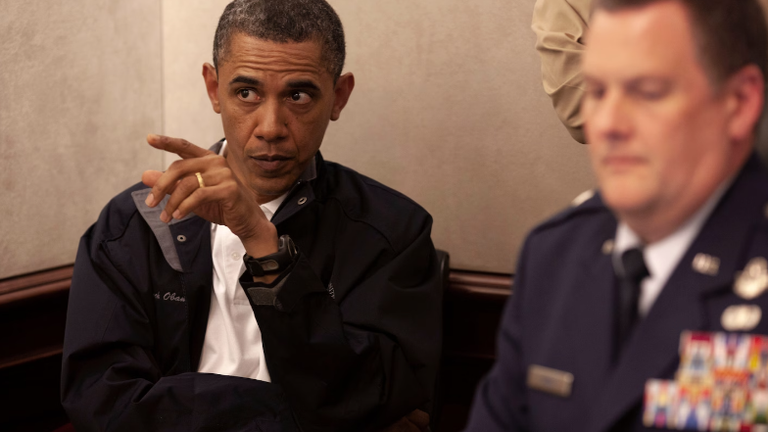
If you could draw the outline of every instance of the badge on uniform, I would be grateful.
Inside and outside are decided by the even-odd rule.
[[[683,430],[716,431],[768,431],[768,337],[745,334],[694,332],[683,332],[680,343],[680,365],[674,380],[647,380],[645,391],[643,421],[646,426]]]
[[[737,274],[733,289],[735,293],[746,300],[750,300],[759,296],[768,289],[768,261],[762,257],[756,257],[750,260],[742,272]]]

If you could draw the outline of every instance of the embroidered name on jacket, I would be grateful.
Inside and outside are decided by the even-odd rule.
[[[176,293],[167,292],[162,296],[162,300],[168,301],[181,302],[185,302],[185,297],[181,297],[176,295]],[[160,293],[154,293],[154,296],[156,300],[160,300],[161,298]]]

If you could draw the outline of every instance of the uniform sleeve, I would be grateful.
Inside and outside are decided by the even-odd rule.
[[[161,343],[157,338],[150,307],[139,293],[134,278],[140,278],[145,269],[137,262],[116,264],[111,261],[102,244],[92,239],[93,226],[80,242],[69,298],[62,367],[62,404],[77,431],[127,431],[256,430],[271,431],[296,430],[281,426],[281,419],[291,419],[276,388],[268,383],[244,378],[188,372],[164,376],[152,352],[156,344]],[[124,270],[128,265],[136,271],[129,275]],[[189,370],[189,365],[175,365],[178,369]]]
[[[405,248],[379,266],[368,260],[371,252],[350,249],[347,256],[335,258],[367,275],[350,288],[336,287],[336,295],[345,298],[334,299],[304,255],[300,254],[289,274],[280,281],[275,306],[252,303],[262,334],[266,358],[272,379],[282,387],[302,429],[307,432],[324,431],[361,431],[378,430],[393,423],[415,409],[429,410],[441,345],[441,283],[435,250],[430,238],[431,221],[412,238]],[[365,239],[358,239],[358,250],[370,242]]]
[[[532,27],[537,37],[536,48],[540,56],[543,87],[552,100],[556,113],[573,138],[580,143],[586,143],[582,127],[583,121],[580,111],[581,99],[584,91],[583,78],[581,71],[581,56],[584,48],[583,39],[586,31],[590,5],[590,0],[537,0],[534,7]]]
[[[525,267],[525,249],[524,247],[514,278],[513,292],[505,306],[497,340],[497,357],[491,370],[478,385],[465,432],[517,432],[530,430],[527,412],[527,400],[525,383],[526,377],[526,369],[521,340],[522,331],[520,317],[526,288]]]

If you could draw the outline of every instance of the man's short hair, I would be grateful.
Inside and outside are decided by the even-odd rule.
[[[345,59],[345,42],[342,24],[337,14],[325,0],[235,0],[227,5],[219,21],[214,40],[213,61],[216,68],[225,61],[232,36],[239,33],[264,40],[278,43],[316,41],[321,44],[323,61],[327,69],[336,80],[341,74]]]
[[[758,65],[765,78],[768,65],[768,34],[764,12],[757,0],[594,0],[591,11],[604,10],[610,12],[629,8],[640,7],[663,1],[677,1],[685,7],[689,14],[697,47],[697,54],[713,84],[720,85],[735,73],[748,64]]]

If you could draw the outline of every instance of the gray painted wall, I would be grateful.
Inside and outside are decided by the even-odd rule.
[[[141,144],[146,134],[162,127],[161,85],[162,81],[160,4],[151,0],[98,0],[34,1],[0,0],[0,145],[2,149],[0,161],[0,278],[72,263],[79,238],[113,195],[139,180],[143,169],[162,166],[162,157]]]

